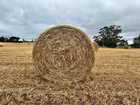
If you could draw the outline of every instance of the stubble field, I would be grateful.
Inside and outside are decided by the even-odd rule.
[[[72,89],[67,89],[74,92],[66,93],[62,92],[61,89],[52,92],[45,81],[39,79],[33,67],[32,60],[32,50],[33,44],[19,44],[5,43],[0,49],[0,105],[57,105],[70,105],[68,104],[75,105],[140,105],[140,49],[116,49],[100,48],[96,55],[95,66],[92,71],[92,79],[83,85],[77,86],[72,87]],[[51,95],[50,92],[51,91]]]

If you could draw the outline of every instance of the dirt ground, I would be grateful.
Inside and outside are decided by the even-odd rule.
[[[0,49],[0,105],[57,105],[140,105],[140,49],[116,49],[100,48],[96,55],[95,66],[92,71],[92,78],[88,81],[79,85],[75,84],[70,88],[60,89],[56,89],[52,90],[47,84],[47,82],[39,79],[33,67],[32,60],[32,50],[33,44],[29,43],[11,44],[13,43],[0,43],[3,45]],[[67,91],[61,91],[65,89]]]

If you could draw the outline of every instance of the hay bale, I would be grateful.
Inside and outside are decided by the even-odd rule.
[[[93,45],[94,50],[97,52],[99,48],[99,45],[94,41],[92,45]]]
[[[35,44],[33,50],[33,58],[35,69],[40,72],[39,73],[41,76],[45,75],[45,77],[48,81],[52,81],[53,82],[62,80],[63,81],[80,81],[84,79],[90,73],[92,68],[94,64],[94,50],[92,46],[92,43],[85,33],[78,29],[70,26],[58,26],[56,27],[50,28],[50,29],[46,31],[41,34],[40,35]]]

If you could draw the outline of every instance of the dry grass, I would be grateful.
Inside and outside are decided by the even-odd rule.
[[[3,45],[0,45],[0,47],[3,47]]]
[[[0,47],[3,47],[3,45],[4,44],[0,43]]]
[[[46,82],[40,81],[40,79],[36,77],[36,73],[33,69],[32,60],[32,45],[24,44],[3,44],[5,46],[0,48],[0,105],[57,105],[112,105],[140,105],[140,49],[109,49],[105,48],[105,49],[101,48],[96,55],[95,66],[92,72],[93,72],[92,77],[90,82],[85,82],[86,85],[81,84],[81,85],[74,84],[66,93],[62,92],[61,89],[52,90],[47,86]],[[67,87],[64,88],[67,89]]]
[[[40,73],[48,81],[60,83],[60,81],[64,82],[64,81],[68,82],[75,81],[80,81],[84,80],[91,71],[94,65],[94,61],[95,57],[94,56],[94,52],[95,52],[92,46],[92,43],[85,33],[78,29],[71,26],[70,26],[62,25],[64,26],[59,26],[53,27],[49,29],[41,34],[40,35],[34,46],[33,51],[33,59],[35,67],[37,70],[42,72]],[[56,84],[55,88],[57,86]]]

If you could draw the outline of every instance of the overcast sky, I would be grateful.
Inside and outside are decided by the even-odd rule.
[[[93,35],[97,34],[98,30],[102,27],[106,25],[116,24],[117,25],[121,25],[123,30],[122,34],[125,38],[130,40],[134,37],[138,35],[140,32],[140,0],[0,0],[0,33],[2,34],[11,35],[11,34],[19,36],[23,38],[28,39],[36,38],[40,32],[41,32],[49,27],[56,25],[63,24],[75,25],[75,26],[79,27],[89,35]]]

